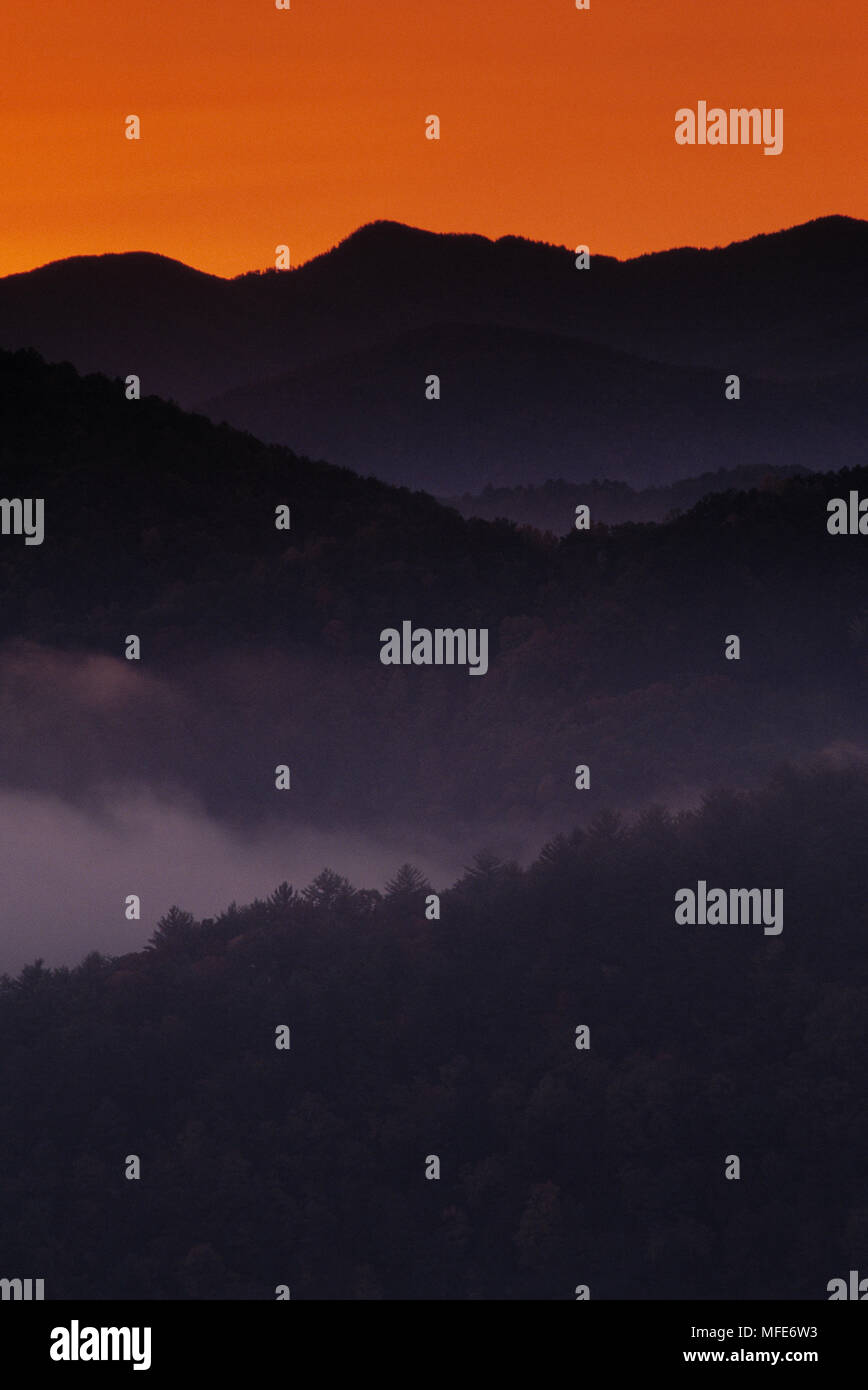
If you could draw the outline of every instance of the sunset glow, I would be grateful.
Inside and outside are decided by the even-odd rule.
[[[278,11],[271,0],[154,0],[137,7],[110,0],[86,0],[80,5],[7,6],[0,27],[5,63],[0,119],[4,204],[0,273],[7,274],[71,255],[130,250],[158,251],[222,276],[272,264],[277,243],[289,244],[293,265],[322,252],[365,222],[384,217],[436,230],[520,235],[626,257],[671,246],[721,244],[835,212],[866,217],[865,178],[857,153],[864,91],[863,6],[855,0],[732,0],[726,5],[594,0],[586,12],[567,0],[292,0],[291,11]],[[786,136],[781,158],[763,159],[754,148],[681,148],[674,140],[674,112],[701,100],[713,105],[783,108]],[[439,143],[424,139],[425,117],[436,112],[443,126]],[[124,139],[124,118],[134,112],[143,124],[139,142]]]

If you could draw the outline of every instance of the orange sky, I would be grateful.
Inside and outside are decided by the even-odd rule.
[[[276,243],[289,243],[293,265],[323,251],[364,222],[387,217],[434,230],[520,235],[625,256],[682,244],[715,245],[831,213],[866,217],[864,74],[866,50],[865,0],[592,0],[589,12],[576,11],[574,0],[293,0],[290,12],[275,10],[273,0],[58,0],[55,4],[7,3],[0,18],[3,217],[0,226],[0,274],[75,254],[140,249],[158,251],[223,276],[273,264]],[[675,111],[703,99],[711,105],[784,107],[784,153],[773,159],[756,147],[684,148],[674,143]],[[143,122],[140,142],[124,139],[124,117],[135,112]],[[434,112],[443,122],[440,143],[424,139],[424,120]]]

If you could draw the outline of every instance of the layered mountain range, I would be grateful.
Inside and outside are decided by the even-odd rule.
[[[0,347],[35,347],[49,360],[68,360],[81,371],[140,377],[141,388],[300,452],[401,484],[451,496],[563,479],[581,485],[599,478],[645,490],[712,472],[748,467],[836,469],[855,463],[861,444],[867,359],[865,338],[868,223],[831,217],[713,250],[678,249],[621,262],[592,253],[589,270],[577,270],[573,251],[517,238],[435,234],[388,222],[368,224],[327,253],[292,271],[253,273],[228,281],[146,252],[73,258],[0,280]],[[740,400],[726,399],[725,380],[740,378]],[[432,399],[431,378],[438,377],[439,399]]]

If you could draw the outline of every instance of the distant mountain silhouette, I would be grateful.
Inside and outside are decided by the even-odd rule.
[[[595,522],[613,526],[627,521],[660,522],[692,507],[709,495],[730,491],[781,491],[787,478],[806,472],[796,466],[769,469],[751,466],[709,472],[665,486],[636,490],[621,482],[593,480],[583,483],[550,478],[545,484],[507,488],[487,487],[481,493],[439,498],[446,505],[454,507],[464,516],[491,520],[504,519],[563,536],[574,528],[576,506],[582,503],[588,506]]]
[[[825,378],[813,384],[742,379],[739,403],[726,400],[722,373],[705,368],[679,367],[634,357],[585,340],[496,325],[441,324],[411,331],[387,343],[301,368],[271,381],[231,391],[199,405],[205,413],[271,441],[392,482],[439,492],[459,492],[469,485],[516,486],[566,474],[580,481],[598,476],[646,487],[743,463],[766,469],[785,462],[807,468],[836,469],[852,464],[864,434],[865,383],[852,378]],[[427,400],[425,382],[431,372],[440,377],[441,399]]]
[[[576,271],[571,250],[513,238],[435,234],[384,221],[360,229],[332,250],[294,271],[253,273],[227,281],[147,253],[74,258],[0,280],[0,347],[34,347],[50,360],[70,360],[79,370],[141,376],[142,390],[194,405],[298,449],[433,491],[476,491],[487,484],[542,482],[550,476],[610,477],[640,487],[723,467],[792,463],[831,469],[853,461],[862,427],[857,398],[868,369],[864,332],[868,222],[830,217],[716,250],[678,249],[621,262],[593,254],[590,271]],[[723,373],[741,375],[744,391],[738,406],[723,400]],[[442,400],[425,401],[424,380],[431,372],[442,377]]]

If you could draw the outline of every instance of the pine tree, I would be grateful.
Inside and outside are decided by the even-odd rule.
[[[387,898],[406,898],[429,893],[431,889],[431,885],[423,873],[413,865],[406,863],[399,868],[394,878],[387,882],[385,889]]]

